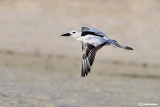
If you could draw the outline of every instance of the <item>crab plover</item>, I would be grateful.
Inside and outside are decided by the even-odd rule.
[[[90,69],[94,61],[96,53],[99,49],[106,45],[111,45],[115,47],[121,48],[127,50],[133,50],[133,48],[126,46],[121,45],[115,40],[113,40],[109,38],[103,33],[100,31],[96,29],[91,27],[85,27],[87,26],[83,27],[82,26],[81,30],[73,30],[69,33],[62,34],[61,36],[70,36],[77,40],[78,41],[82,43],[82,64],[81,73],[81,77],[84,77],[88,75],[89,72],[90,74]]]

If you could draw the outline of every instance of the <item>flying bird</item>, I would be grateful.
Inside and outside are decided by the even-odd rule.
[[[70,36],[77,40],[78,41],[82,43],[82,64],[81,73],[81,77],[84,77],[88,75],[89,72],[90,74],[91,67],[93,64],[95,58],[96,52],[104,46],[107,45],[111,45],[115,47],[121,48],[127,50],[133,50],[133,48],[126,46],[121,45],[115,40],[113,40],[107,37],[105,34],[98,30],[94,28],[85,26],[80,29],[82,30],[73,30],[69,33],[62,34],[61,36]]]

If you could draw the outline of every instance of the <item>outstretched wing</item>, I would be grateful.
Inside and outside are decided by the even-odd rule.
[[[108,38],[105,34],[98,30],[94,28],[85,26],[81,28],[83,34],[83,32],[89,32],[96,33],[93,35],[101,35],[103,37],[107,37]]]
[[[81,73],[81,77],[84,77],[88,75],[89,72],[90,74],[90,69],[93,64],[95,58],[96,52],[106,44],[107,43],[100,44],[102,45],[96,46],[96,47],[92,45],[87,43],[87,44],[82,43],[82,64]]]
[[[116,40],[112,40],[110,44],[114,47],[116,47],[128,50],[132,50],[134,49],[128,46],[124,46],[119,44]]]

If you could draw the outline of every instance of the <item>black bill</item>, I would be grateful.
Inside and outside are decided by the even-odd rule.
[[[66,34],[62,34],[61,36],[70,36],[72,34],[68,33],[64,33]]]

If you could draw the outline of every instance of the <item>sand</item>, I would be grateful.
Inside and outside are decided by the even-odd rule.
[[[1,0],[0,3],[0,107],[139,107],[138,103],[141,102],[145,104],[150,103],[158,104],[156,107],[160,106],[160,62],[159,58],[160,48],[159,37],[160,32],[159,28],[160,20],[160,4],[159,0],[133,0],[113,0],[47,0]],[[83,25],[91,26],[99,29],[105,33],[109,37],[118,41],[122,44],[130,46],[134,48],[134,51],[127,51],[109,46],[104,47],[98,52],[90,74],[86,78],[81,78],[81,44],[71,38],[66,38],[59,36],[62,34],[68,32],[73,29],[80,29]]]
[[[159,67],[147,67],[136,65],[130,65],[119,63],[115,63],[100,61],[96,61],[94,65],[98,66],[93,66],[92,71],[87,77],[83,78],[80,77],[80,59],[69,58],[60,56],[59,57],[53,56],[45,56],[13,54],[0,53],[0,80],[0,103],[1,107],[57,107],[98,107],[96,106],[105,107],[138,107],[138,102],[149,103],[153,103],[160,104],[160,86],[159,84],[160,80],[160,76]]]

